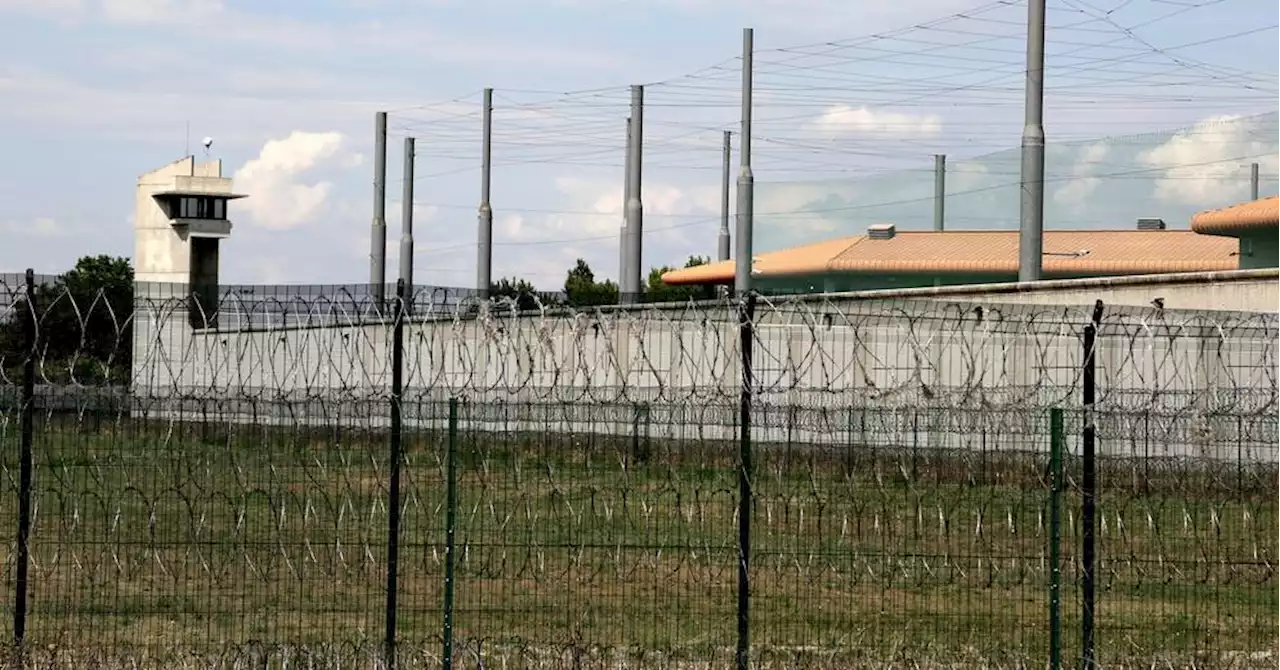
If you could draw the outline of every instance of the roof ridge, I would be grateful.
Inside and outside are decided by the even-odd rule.
[[[1143,230],[1136,228],[1104,228],[1094,229],[1082,228],[1060,229],[1044,229],[1044,234],[1061,233],[1127,233],[1194,232],[1189,228],[1168,228],[1161,230]],[[967,230],[904,230],[898,231],[896,235],[911,234],[915,235],[922,234],[944,234],[953,235],[965,233],[970,234],[1013,234],[1021,232],[1017,227],[1008,229]],[[860,239],[868,239],[864,234]]]
[[[821,266],[824,271],[831,271],[833,263],[840,257],[851,250],[858,245],[870,239],[865,235],[858,235],[852,237],[852,242],[839,250],[824,261]]]
[[[1191,227],[1197,234],[1235,236],[1246,230],[1274,229],[1280,219],[1280,196],[1270,196],[1215,209],[1200,211],[1192,217]]]

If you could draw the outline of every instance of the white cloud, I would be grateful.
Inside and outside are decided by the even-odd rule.
[[[836,182],[785,182],[757,185],[755,207],[756,251],[772,251],[791,245],[819,240],[838,235],[842,227],[844,217],[839,213],[806,210],[823,209],[823,205],[815,205],[836,197],[842,203],[855,201],[860,196],[856,183],[846,181]]]
[[[767,26],[768,34],[774,35],[780,32],[830,36],[833,26],[857,26],[859,30],[872,33],[919,20],[922,15],[935,16],[973,8],[972,0],[918,0],[914,2],[890,2],[852,3],[839,0],[646,0],[642,2],[601,2],[597,0],[532,0],[528,5],[541,5],[585,11],[637,14],[668,10],[695,17],[711,16],[718,18],[736,19],[735,25],[752,25]],[[511,0],[434,0],[439,4],[464,4],[469,7],[482,6],[504,9]]]
[[[831,135],[920,135],[931,136],[936,135],[941,131],[942,123],[937,115],[913,115],[883,110],[874,110],[865,106],[854,107],[842,103],[826,109],[814,124],[816,129]]]
[[[552,179],[554,191],[560,195],[561,209],[555,212],[498,213],[495,222],[494,278],[515,275],[533,280],[536,286],[557,289],[566,271],[578,257],[586,260],[600,278],[617,279],[619,234],[623,219],[622,184],[617,180],[566,175]],[[691,250],[705,254],[714,253],[716,218],[719,207],[719,188],[695,185],[679,187],[665,182],[655,181],[644,185],[645,226],[643,256],[645,267],[682,262]],[[692,245],[699,227],[708,234]]]
[[[27,12],[39,12],[51,15],[66,11],[75,10],[84,6],[84,0],[0,0],[0,11]]]
[[[618,232],[623,222],[624,212],[622,184],[607,180],[565,176],[559,176],[553,182],[556,190],[566,197],[566,212],[548,215],[545,219],[542,232],[572,233],[576,237],[590,237]],[[720,200],[719,189],[710,187],[680,187],[664,182],[643,184],[643,203],[645,218],[646,240],[655,235],[671,235],[679,232],[678,225],[691,217],[708,216],[718,213]],[[526,232],[539,232],[526,227]]]
[[[1098,164],[1105,160],[1110,152],[1109,145],[1099,142],[1084,146],[1079,152],[1073,165],[1067,182],[1054,191],[1053,198],[1057,203],[1078,208],[1086,204],[1099,185],[1099,178],[1093,175],[1099,173]]]
[[[554,189],[566,197],[566,211],[549,215],[543,218],[542,232],[525,227],[526,234],[541,232],[571,233],[576,237],[603,235],[617,231],[621,225],[623,217],[622,185],[604,180],[565,176],[560,176],[553,179]]]
[[[38,272],[55,272],[73,265],[76,258],[86,252],[84,245],[86,239],[92,239],[99,229],[80,229],[62,219],[48,216],[24,217],[0,218],[0,239],[10,243],[0,245],[0,273],[20,272],[27,268],[33,268]],[[117,248],[100,246],[93,249],[93,253],[118,253]]]
[[[131,24],[197,25],[213,20],[226,10],[221,0],[102,0],[102,10],[104,18],[112,23]]]
[[[331,182],[322,180],[309,183],[303,181],[309,171],[327,164],[341,165],[349,159],[340,154],[344,140],[343,136],[336,132],[319,133],[295,131],[285,138],[269,140],[263,147],[257,158],[251,159],[235,172],[233,178],[236,189],[248,195],[248,199],[238,202],[237,206],[247,210],[253,223],[264,228],[283,229],[293,228],[314,219],[326,204],[333,186]]]
[[[513,239],[521,236],[525,222],[524,217],[519,214],[510,213],[499,216],[495,222],[495,231],[501,234],[503,239]]]
[[[946,189],[948,195],[966,193],[980,189],[991,185],[991,171],[986,165],[972,161],[959,161],[946,166],[947,171],[946,178]]]
[[[50,19],[64,24],[83,18],[87,6],[85,0],[0,0],[0,12],[6,12]]]
[[[181,148],[184,119],[191,119],[192,133],[215,135],[223,149],[240,143],[256,145],[263,136],[285,134],[300,126],[337,128],[354,130],[365,128],[375,109],[395,108],[399,102],[343,99],[310,99],[304,105],[292,99],[230,95],[184,95],[167,91],[139,91],[84,84],[61,75],[36,69],[0,65],[0,99],[21,103],[0,105],[0,119],[32,127],[55,127],[62,134],[78,131],[141,143],[176,143]],[[173,133],[165,135],[164,128],[173,128]]]
[[[525,65],[535,67],[599,70],[634,64],[612,51],[600,51],[553,43],[513,45],[509,40],[442,29],[434,17],[390,21],[324,22],[301,20],[229,7],[223,0],[98,0],[96,18],[108,25],[161,28],[176,27],[200,28],[192,40],[207,35],[220,43],[233,42],[264,46],[274,51],[331,52],[345,49],[399,53],[441,63],[495,66]],[[0,0],[0,12],[27,14],[61,23],[90,17],[88,0]]]
[[[1264,141],[1247,120],[1236,116],[1215,116],[1207,119],[1186,130],[1173,135],[1168,141],[1141,154],[1138,159],[1145,166],[1159,170],[1154,186],[1155,197],[1168,202],[1209,207],[1232,203],[1248,198],[1248,179],[1241,177],[1249,162],[1258,162],[1264,172],[1276,172],[1278,161],[1273,149],[1274,135]]]
[[[0,231],[7,235],[35,238],[61,238],[69,236],[71,232],[64,224],[52,218],[46,217],[39,217],[32,220],[24,221],[8,221],[0,225]]]

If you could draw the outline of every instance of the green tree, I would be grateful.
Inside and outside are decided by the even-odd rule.
[[[133,269],[127,259],[100,255],[82,257],[70,271],[36,287],[34,311],[27,306],[25,298],[18,299],[8,323],[3,324],[2,344],[6,365],[22,360],[34,312],[39,338],[37,355],[42,364],[42,374],[54,381],[66,381],[73,375],[80,382],[128,383],[133,345],[131,328],[134,305]]]
[[[686,302],[690,300],[710,300],[716,298],[716,287],[712,285],[668,285],[662,281],[662,275],[675,269],[669,266],[655,267],[649,273],[645,298],[645,302],[661,303],[668,302]],[[690,256],[683,267],[690,268],[708,264],[711,259],[701,256]]]
[[[578,307],[585,307],[617,304],[619,297],[619,290],[617,284],[611,281],[596,282],[593,272],[584,259],[577,259],[575,266],[568,271],[564,287],[564,291],[567,303],[571,306]]]
[[[4,288],[0,296],[0,377],[15,381],[20,379],[22,365],[27,356],[28,333],[31,329],[31,316],[25,300],[25,281],[21,275],[9,275],[4,277],[0,287]]]
[[[518,309],[523,311],[530,310],[537,310],[540,304],[544,306],[548,306],[548,301],[539,296],[534,286],[526,280],[515,278],[501,278],[498,282],[491,284],[489,294],[491,299],[496,300],[505,299],[514,300]]]

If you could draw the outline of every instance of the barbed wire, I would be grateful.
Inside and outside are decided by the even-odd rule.
[[[24,280],[4,276],[0,298],[0,439],[16,438],[14,399],[27,362],[35,365],[37,433],[32,504],[30,662],[125,667],[384,667],[388,652],[382,641],[389,508],[400,510],[397,660],[405,667],[440,663],[442,585],[453,579],[454,661],[464,667],[688,667],[732,659],[741,378],[739,304],[727,301],[617,308],[480,304],[467,292],[423,288],[411,302],[411,318],[370,301],[367,287],[232,287],[207,314],[183,287],[139,284],[129,297],[43,279],[33,306]],[[1045,550],[1050,537],[1061,539],[1064,596],[1074,598],[1085,570],[1077,545],[1085,523],[1071,504],[1051,523],[1049,444],[1062,439],[1066,459],[1081,454],[1084,309],[917,300],[863,301],[833,296],[758,298],[752,324],[752,658],[756,667],[1027,667],[1048,648],[1043,616],[1052,571]],[[1098,334],[1095,421],[1101,490],[1097,515],[1100,659],[1109,665],[1264,667],[1276,625],[1267,594],[1276,584],[1277,315],[1108,307]],[[390,505],[388,432],[397,323],[403,330],[403,460],[399,505]],[[15,464],[0,461],[0,506],[17,498]],[[1232,604],[1233,625],[1189,639],[1185,628],[1213,628],[1221,602]],[[446,573],[443,529],[456,525],[456,573]],[[1059,492],[1077,499],[1083,485],[1073,473]]]
[[[388,393],[390,360],[385,351],[395,319],[392,306],[375,304],[367,287],[226,287],[206,311],[181,286],[140,284],[125,310],[106,293],[80,294],[52,285],[34,315],[24,299],[25,282],[11,276],[4,281],[2,324],[29,321],[50,342],[30,354],[14,348],[15,330],[9,334],[8,358],[0,363],[9,385],[19,360],[33,354],[43,384],[126,386],[167,397],[284,401],[332,398],[377,399]],[[823,407],[856,397],[896,407],[923,402],[953,406],[1048,408],[1078,404],[1080,332],[1087,320],[1078,309],[931,301],[859,301],[837,295],[764,297],[755,324],[755,391],[762,400]],[[472,291],[425,287],[406,301],[414,318],[405,331],[406,387],[422,398],[466,397],[486,401],[519,401],[681,404],[700,399],[731,400],[739,391],[741,374],[736,302],[696,302],[628,308],[572,308],[549,302],[530,315],[510,300],[481,304]],[[1105,361],[1101,401],[1130,411],[1274,412],[1277,321],[1275,314],[1200,313],[1152,308],[1111,311],[1100,335]]]
[[[440,665],[446,584],[451,585],[456,667],[719,667],[733,663],[742,509],[751,516],[752,667],[1030,667],[1048,654],[1049,538],[1061,539],[1062,597],[1074,610],[1084,576],[1080,434],[1087,416],[1097,425],[1098,660],[1112,667],[1274,667],[1276,616],[1277,315],[1108,306],[1097,337],[1097,404],[1082,408],[1084,309],[937,300],[860,300],[844,295],[759,297],[750,325],[753,467],[742,462],[742,306],[728,300],[628,307],[565,305],[563,295],[482,302],[470,290],[416,287],[405,312],[373,300],[368,286],[226,286],[216,291],[139,282],[126,291],[87,288],[40,276],[33,304],[23,277],[0,276],[0,444],[28,443],[35,470],[24,494],[19,459],[0,459],[0,509],[29,500],[33,538],[25,564],[32,589],[25,667],[386,667],[386,623],[399,620],[398,667]],[[880,178],[916,173],[940,146],[952,147],[953,221],[1003,223],[999,210],[965,210],[963,203],[1017,183],[1007,148],[1019,129],[998,116],[1021,108],[1022,8],[997,2],[895,32],[759,52],[759,174],[800,181],[822,173]],[[1211,4],[1179,4],[1141,21],[1068,0],[1051,3],[1050,109],[1092,113],[1054,128],[1072,160],[1049,165],[1049,183],[1215,183],[1228,200],[1244,187],[1244,160],[1259,159],[1274,176],[1274,115],[1209,120],[1162,133],[1120,134],[1094,153],[1098,135],[1149,127],[1147,119],[1111,118],[1133,110],[1190,123],[1211,112],[1272,110],[1276,76],[1208,63],[1146,39],[1141,31]],[[599,171],[621,167],[626,87],[570,92],[498,91],[497,192],[516,169]],[[722,130],[736,124],[738,61],[647,85],[645,165],[695,175],[717,171]],[[459,210],[431,187],[479,166],[479,92],[438,105],[396,111],[393,128],[421,138],[423,205]],[[844,215],[931,201],[929,194],[878,187],[873,196],[845,193],[805,215],[761,189],[760,218]],[[498,240],[508,248],[617,239],[608,229],[571,226]],[[569,207],[498,205],[498,212],[601,219],[616,216],[590,189]],[[650,210],[650,231],[711,226],[719,217],[694,207]],[[386,614],[392,516],[398,518],[398,607]],[[869,112],[875,133],[821,133],[814,125],[835,109],[851,129]],[[1207,151],[1154,164],[1138,156],[1174,142],[1196,142]],[[919,120],[942,99],[974,116],[945,119],[935,135]],[[1181,45],[1222,44],[1275,29],[1251,25]],[[1067,481],[1053,485],[1051,446],[1061,440]],[[1050,212],[1050,222],[1101,221],[1101,214]],[[28,364],[35,378],[32,404],[21,405]],[[1048,512],[1055,495],[1066,499],[1058,526]],[[442,239],[436,255],[472,246]],[[393,424],[403,452],[388,453]]]

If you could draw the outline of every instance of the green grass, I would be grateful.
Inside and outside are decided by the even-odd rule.
[[[384,632],[388,449],[385,434],[272,427],[145,424],[56,418],[38,426],[28,641],[37,649],[214,648],[251,643],[378,645]],[[1043,457],[852,446],[758,445],[752,521],[751,640],[759,655],[840,664],[899,659],[1042,663],[1048,652],[1048,488]],[[738,446],[729,443],[639,441],[595,435],[477,433],[464,424],[458,439],[458,554],[454,608],[458,646],[534,650],[615,649],[730,662],[736,637]],[[1115,462],[1100,465],[1097,637],[1100,658],[1191,658],[1204,653],[1275,651],[1277,625],[1275,465]],[[443,606],[447,439],[443,433],[419,431],[406,435],[397,609],[400,641],[408,648],[439,649]],[[1079,641],[1079,491],[1063,493],[1063,640],[1068,660]],[[17,449],[13,431],[5,431],[0,515],[16,520]],[[12,548],[16,523],[1,531]]]

